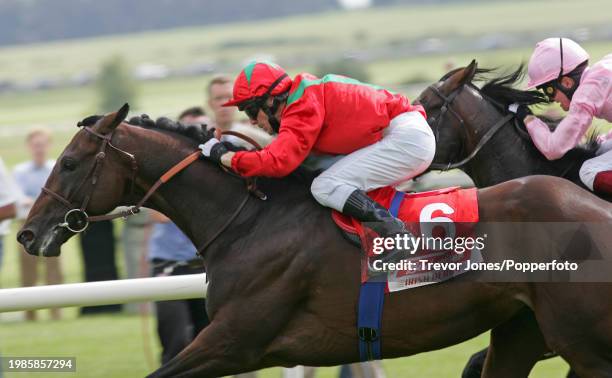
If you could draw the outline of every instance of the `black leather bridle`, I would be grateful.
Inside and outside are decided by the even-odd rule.
[[[106,135],[101,134],[95,131],[90,127],[83,127],[83,130],[102,140],[102,143],[92,166],[85,177],[72,194],[65,197],[55,192],[47,187],[43,187],[42,191],[64,205],[68,209],[64,216],[64,222],[58,224],[58,227],[63,227],[74,233],[80,233],[86,230],[90,222],[93,222],[124,217],[138,213],[141,207],[137,206],[132,206],[126,210],[116,214],[105,215],[101,216],[89,216],[85,211],[98,182],[102,166],[107,154],[107,146],[130,159],[132,172],[131,179],[131,190],[133,193],[135,177],[137,172],[137,162],[135,156],[113,145],[111,141],[114,133],[114,131]],[[80,190],[87,182],[91,182],[91,188],[88,194],[84,198],[80,206],[75,206],[71,198],[74,195],[80,192]]]
[[[463,166],[473,159],[484,146],[501,128],[515,116],[513,113],[509,113],[502,118],[487,131],[479,141],[474,149],[469,153],[467,157],[458,162],[438,163],[432,163],[429,168],[432,169],[446,171],[452,169],[459,168]],[[432,117],[431,121],[435,123],[434,130],[434,134],[437,144],[439,140],[440,126],[443,118],[448,111],[459,123],[461,127],[465,125],[463,118],[451,107],[453,102],[465,85],[462,85],[452,91],[448,96],[443,93],[435,85],[431,85],[427,88],[445,102],[440,108],[441,112],[437,118]],[[428,104],[423,104],[426,108]]]

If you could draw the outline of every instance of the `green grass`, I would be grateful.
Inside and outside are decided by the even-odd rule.
[[[159,346],[156,338],[154,320],[149,317],[145,319],[138,316],[119,315],[113,316],[108,315],[79,318],[73,317],[59,321],[47,321],[34,323],[12,322],[0,323],[0,353],[4,356],[74,356],[77,360],[77,373],[62,375],[55,373],[40,373],[27,375],[33,377],[90,377],[111,378],[140,377],[151,371],[146,358],[143,340],[146,339],[155,360],[159,354]],[[438,351],[410,357],[382,361],[388,378],[405,377],[435,378],[442,377],[458,377],[465,363],[471,354],[486,345],[488,336],[483,335],[464,343]],[[531,377],[547,378],[564,376],[567,366],[558,358],[539,363]],[[322,378],[336,378],[338,373],[338,367],[319,368],[315,377]],[[280,368],[272,368],[259,373],[260,378],[280,378]],[[5,377],[24,377],[23,373],[6,374]]]

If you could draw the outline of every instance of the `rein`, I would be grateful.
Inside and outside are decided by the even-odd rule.
[[[91,178],[91,189],[89,193],[84,199],[80,207],[76,207],[71,203],[70,196],[66,198],[45,186],[42,191],[61,203],[69,209],[65,214],[63,223],[59,223],[56,227],[63,227],[76,234],[85,231],[91,222],[124,218],[137,214],[146,201],[163,185],[198,159],[202,152],[198,150],[190,154],[165,172],[151,187],[137,204],[117,213],[97,216],[89,216],[85,210],[91,198],[97,184],[103,162],[106,157],[106,148],[110,147],[124,156],[130,157],[132,170],[131,181],[131,193],[133,193],[135,179],[138,167],[135,156],[113,145],[111,141],[115,131],[107,135],[100,134],[89,127],[82,127],[85,131],[102,140],[102,144],[96,156],[95,161],[84,179],[73,193],[78,193],[85,183]],[[247,189],[246,194],[236,209],[228,219],[221,227],[202,247],[198,248],[197,255],[203,258],[205,249],[211,245],[233,222],[238,216],[246,205],[251,194],[262,200],[266,200],[266,196],[257,189],[256,178],[245,178]],[[258,149],[262,148],[254,139],[234,131],[224,131],[221,135],[232,135],[240,138],[253,145]]]
[[[201,247],[197,249],[196,254],[203,259],[205,256],[205,251],[233,222],[237,218],[244,208],[252,194],[253,195],[263,201],[267,200],[267,196],[257,188],[256,182],[256,178],[246,178],[245,180],[247,188],[246,194],[234,212],[215,234]],[[221,135],[230,135],[238,137],[246,141],[252,145],[258,150],[262,149],[261,145],[253,139],[241,133],[234,131],[223,131]],[[233,176],[243,178],[222,165],[220,167]]]
[[[493,136],[508,122],[514,117],[515,114],[509,113],[493,125],[483,136],[479,141],[474,149],[467,157],[458,162],[454,163],[450,162],[446,164],[438,163],[432,163],[429,169],[433,169],[445,171],[452,169],[459,168],[471,161]],[[444,103],[441,108],[441,112],[436,122],[435,135],[436,142],[439,140],[439,125],[444,115],[448,111],[457,119],[461,125],[464,125],[465,123],[461,116],[451,108],[452,103],[459,93],[463,86],[456,89],[448,96],[444,95],[439,89],[432,85],[431,84],[428,88],[445,102]]]

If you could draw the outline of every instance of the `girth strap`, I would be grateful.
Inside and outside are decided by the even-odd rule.
[[[366,282],[362,284],[359,297],[357,326],[359,342],[360,361],[366,361],[373,360],[382,358],[381,342],[382,315],[384,304],[384,296],[387,283],[386,280],[381,282]],[[397,190],[391,202],[389,210],[394,217],[398,216],[401,204],[406,193]]]

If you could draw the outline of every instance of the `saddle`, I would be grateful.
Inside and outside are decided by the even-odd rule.
[[[413,236],[424,238],[443,238],[449,236],[456,238],[465,238],[473,235],[474,227],[479,219],[478,213],[477,188],[463,189],[454,187],[417,193],[406,193],[398,191],[391,187],[384,187],[367,193],[369,196],[383,206],[397,212],[397,217],[404,222]],[[440,271],[420,268],[416,270],[407,270],[388,272],[386,292],[397,291],[443,281],[464,273],[460,270]],[[373,256],[373,239],[376,235],[364,227],[356,220],[333,210],[332,218],[348,240],[361,247],[365,256]],[[422,248],[408,259],[416,261],[426,259],[440,263],[444,262],[463,263],[468,261],[473,262],[479,262],[483,260],[479,250],[474,249],[460,252],[453,250],[439,250]],[[366,264],[362,264],[362,282],[366,282],[368,278]]]

